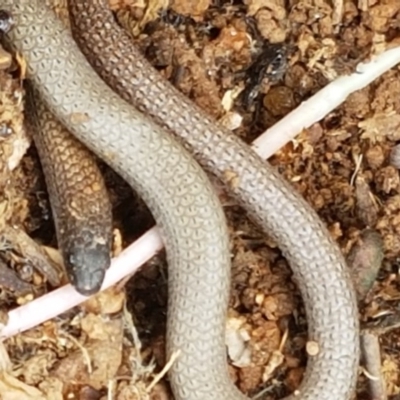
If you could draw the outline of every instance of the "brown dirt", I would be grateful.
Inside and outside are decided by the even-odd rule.
[[[332,24],[340,15],[340,1],[302,0],[285,2],[281,0],[197,1],[192,8],[185,0],[139,2],[131,0],[109,1],[122,24],[130,29],[138,45],[161,74],[215,118],[225,118],[227,111],[222,102],[231,89],[243,92],[234,100],[232,110],[243,117],[243,122],[235,132],[248,143],[335,77],[353,71],[358,62],[368,59],[369,54],[400,42],[400,2],[393,0],[345,1],[340,29]],[[385,329],[381,336],[382,368],[390,400],[400,397],[400,334],[389,326],[398,324],[400,229],[400,173],[391,163],[391,150],[400,139],[400,69],[395,67],[366,88],[355,93],[319,123],[304,131],[270,160],[317,211],[346,255],[351,254],[355,282],[361,294],[360,306],[362,323]],[[128,291],[110,290],[52,321],[6,342],[2,358],[7,366],[0,379],[0,392],[5,399],[75,398],[84,399],[104,399],[110,389],[117,399],[147,399],[146,387],[165,361],[164,350],[167,288],[165,263],[161,254],[127,284]],[[277,399],[293,391],[301,380],[305,365],[306,323],[300,295],[292,281],[290,269],[276,245],[248,220],[240,208],[224,196],[223,200],[230,227],[233,258],[232,294],[227,325],[232,378],[243,391],[251,395],[264,388],[268,389],[268,399]],[[30,141],[22,122],[21,88],[13,77],[1,72],[0,119],[0,196],[1,227],[18,226],[39,245],[56,246],[50,208],[38,158],[33,147],[19,162],[19,145]],[[49,290],[49,277],[21,250],[19,238],[1,247],[0,264],[16,273],[5,283],[1,281],[0,297],[2,313]],[[114,205],[115,225],[121,232],[125,246],[153,223],[145,208],[120,178],[102,165]],[[154,399],[172,399],[165,382],[160,382],[148,397]],[[356,399],[369,399],[366,374],[361,371]],[[29,284],[29,295],[17,293],[22,281]],[[123,307],[126,293],[133,322]]]

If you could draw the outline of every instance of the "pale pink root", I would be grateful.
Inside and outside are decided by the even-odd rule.
[[[400,46],[386,51],[373,59],[371,62],[359,64],[356,72],[350,75],[340,77],[330,83],[287,115],[272,127],[268,129],[253,142],[253,148],[262,158],[266,159],[274,154],[303,130],[321,120],[329,113],[343,103],[350,94],[365,87],[377,78],[400,62]]]
[[[13,310],[8,313],[9,320],[7,325],[1,330],[0,337],[4,339],[34,327],[50,319],[87,300],[87,297],[81,295],[70,285],[66,285]],[[126,276],[135,272],[147,261],[163,248],[163,244],[157,227],[153,227],[136,241],[128,247],[117,257],[112,260],[111,266],[107,272],[102,288],[103,290],[115,284]]]

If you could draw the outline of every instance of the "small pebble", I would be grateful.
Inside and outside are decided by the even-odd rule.
[[[270,89],[268,93],[264,96],[263,103],[264,107],[269,111],[275,116],[283,116],[295,108],[295,104],[294,95],[291,89],[285,86],[277,86]]]
[[[308,341],[306,345],[306,351],[309,356],[316,356],[319,352],[320,350],[319,345],[317,342],[313,341]]]
[[[376,169],[381,167],[383,164],[385,160],[385,156],[383,150],[381,146],[376,145],[376,146],[369,148],[366,152],[365,156],[368,164],[372,169]]]

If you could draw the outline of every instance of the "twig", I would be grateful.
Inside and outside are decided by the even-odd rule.
[[[0,286],[14,292],[16,296],[22,296],[32,292],[33,287],[29,283],[24,281],[20,279],[15,271],[11,269],[0,259]]]
[[[17,227],[6,225],[1,233],[1,240],[9,244],[10,248],[17,252],[35,268],[44,275],[52,286],[58,286],[60,283],[60,278],[61,272],[56,264],[50,259],[41,246],[37,244],[34,240],[21,229]]]
[[[387,400],[387,396],[385,386],[385,382],[381,373],[381,358],[379,340],[379,336],[368,330],[364,330],[361,334],[361,350],[365,368],[364,372],[368,379],[368,383],[370,390],[371,400]]]
[[[363,155],[361,154],[355,158],[355,169],[351,177],[350,182],[350,186],[354,186],[354,183],[357,176],[360,171],[363,159]]]
[[[165,365],[164,367],[159,374],[157,374],[147,388],[147,391],[149,394],[154,387],[167,373],[172,366],[175,361],[179,356],[181,351],[177,350],[179,351],[173,353],[168,361]]]
[[[400,328],[400,313],[396,312],[389,311],[382,315],[374,317],[379,319],[377,323],[377,320],[363,324],[362,330],[367,330],[373,333],[378,336],[385,335],[394,330]]]
[[[333,10],[332,19],[332,23],[333,25],[337,25],[341,23],[343,15],[344,4],[344,0],[332,0],[333,6],[334,6]]]

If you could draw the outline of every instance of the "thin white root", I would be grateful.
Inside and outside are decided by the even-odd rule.
[[[287,114],[283,119],[267,130],[253,142],[253,148],[262,158],[266,159],[274,154],[303,130],[321,120],[329,113],[343,103],[350,94],[365,87],[400,62],[400,46],[386,51],[373,59],[371,62],[359,64],[356,72],[350,75],[340,77],[329,84],[294,110]]]
[[[13,310],[8,313],[8,324],[0,331],[0,338],[5,339],[32,328],[48,320],[53,318],[87,300],[87,297],[81,295],[70,285],[66,285]],[[125,276],[138,270],[140,266],[153,257],[156,253],[162,249],[163,245],[158,229],[154,227],[142,236],[130,246],[123,251],[118,257],[113,259],[111,266],[107,273],[102,289],[103,290],[115,284]]]
[[[180,351],[178,351],[173,353],[168,361],[160,372],[161,373],[157,374],[147,388],[147,391],[149,394],[154,387],[167,373],[175,361],[179,356],[180,355]]]

